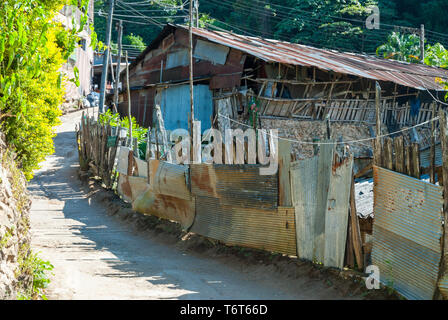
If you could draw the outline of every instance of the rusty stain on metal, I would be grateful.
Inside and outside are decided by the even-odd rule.
[[[278,175],[259,175],[259,165],[209,165],[201,164],[199,165],[191,165],[191,185],[192,195],[199,196],[218,198],[223,205],[233,205],[237,207],[243,207],[265,209],[272,209],[277,207],[278,201]]]
[[[448,79],[448,71],[443,69],[420,64],[407,63],[360,54],[339,52],[334,50],[320,49],[309,46],[281,41],[240,35],[234,33],[208,30],[200,28],[192,28],[193,34],[213,42],[233,48],[254,56],[267,62],[272,62],[309,67],[315,67],[327,71],[331,71],[376,80],[393,82],[405,86],[422,90],[426,88],[434,90],[444,90],[442,85],[436,83],[435,78]],[[165,29],[186,28],[185,26],[169,24]],[[136,60],[144,57],[144,51]]]
[[[439,266],[441,257],[442,217],[443,195],[441,187],[401,174],[382,168],[374,166],[374,210],[375,220],[373,230],[372,264],[377,265],[380,269],[380,278],[383,283],[392,285],[400,293],[408,299],[432,299],[437,285]]]
[[[189,200],[182,199],[167,195],[159,194],[155,194],[150,188],[143,193],[132,203],[133,209],[140,213],[154,215],[161,218],[166,219],[180,223],[184,230],[187,230],[193,223],[195,216],[195,201],[194,197]]]
[[[167,162],[155,160],[150,160],[150,184],[154,193],[168,195],[186,200],[190,200],[191,196],[190,192],[187,186],[187,182],[188,166],[172,164]]]
[[[294,208],[285,207],[281,207],[274,209],[265,210],[253,208],[245,208],[221,204],[220,199],[208,197],[198,196],[196,199],[196,217],[192,227],[191,231],[204,236],[216,239],[230,245],[235,245],[249,247],[291,255],[296,255],[296,236],[294,212]]]

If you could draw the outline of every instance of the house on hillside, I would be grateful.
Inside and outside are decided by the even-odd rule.
[[[429,94],[442,99],[445,93],[435,78],[448,79],[448,70],[416,64],[405,63],[352,53],[344,53],[297,44],[240,35],[234,33],[213,31],[193,27],[194,86],[195,119],[202,121],[202,130],[212,127],[222,130],[241,126],[240,123],[249,123],[251,105],[256,104],[260,113],[257,127],[279,129],[279,136],[300,141],[318,141],[326,136],[326,119],[330,120],[333,139],[346,141],[363,140],[349,145],[358,159],[371,157],[371,142],[367,139],[375,136],[375,86],[377,81],[381,87],[381,117],[384,133],[390,133],[432,119],[432,104],[436,102],[436,108],[441,107]],[[135,60],[130,66],[129,75],[131,98],[131,113],[144,127],[153,126],[153,112],[155,104],[160,104],[166,129],[188,128],[190,106],[189,75],[189,34],[186,26],[168,24],[157,37]],[[405,132],[405,141],[419,141],[423,147],[429,140],[429,124]],[[293,142],[293,149],[296,160],[313,155],[313,146]],[[127,115],[127,93],[123,89],[118,108],[122,116]]]
[[[74,74],[75,66],[79,71],[79,80],[80,84],[78,88],[73,82],[67,82],[67,87],[64,105],[70,107],[80,99],[90,93],[92,89],[92,70],[94,56],[93,49],[90,45],[91,43],[91,32],[90,27],[86,26],[78,35],[80,39],[79,44],[64,66],[62,70],[68,78],[74,78]],[[82,14],[81,10],[77,7],[73,5],[64,5],[62,9],[55,15],[55,20],[61,23],[66,28],[71,30],[73,27],[73,18],[75,23],[79,25]],[[88,23],[93,23],[94,15],[94,0],[89,1],[88,18]]]

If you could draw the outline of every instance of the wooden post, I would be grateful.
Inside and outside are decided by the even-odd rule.
[[[148,127],[147,139],[146,152],[145,157],[147,164],[147,179],[148,185],[150,182],[150,156],[151,138],[151,127]]]
[[[431,133],[430,148],[431,146],[430,153],[430,182],[434,184],[435,184],[436,180],[435,175],[435,121],[431,121]],[[432,104],[432,118],[433,120],[436,116],[436,104],[434,101]]]
[[[405,173],[405,154],[404,141],[403,136],[399,136],[394,139],[395,160],[395,171],[399,172],[400,173]]]
[[[378,82],[376,82],[376,93],[375,97],[376,119],[376,138],[374,146],[374,163],[377,167],[382,165],[381,156],[382,152],[381,135],[381,111],[380,107],[381,95],[381,88]]]
[[[408,145],[410,146],[406,146],[405,163],[406,161],[406,169],[405,173],[409,176],[412,176],[412,146]]]
[[[121,62],[122,42],[122,36],[123,30],[122,25],[122,21],[120,20],[118,24],[118,56],[116,70],[116,77],[114,85],[114,102],[116,109],[118,106],[118,86],[120,82],[120,72]],[[116,110],[113,111],[116,112]]]
[[[278,166],[279,164],[279,173],[278,177],[279,181],[279,206],[289,207],[292,206],[290,176],[291,149],[291,142],[279,138],[278,144],[279,152],[278,158],[279,156]]]
[[[419,145],[418,143],[414,143],[411,145],[412,157],[412,165],[411,163],[412,169],[412,173],[411,175],[415,178],[420,179],[420,156],[419,158],[420,153],[419,149]]]
[[[392,140],[391,138],[387,138],[385,139],[384,150],[384,165],[387,169],[391,170],[395,169],[393,167],[393,151]]]
[[[363,270],[363,260],[362,245],[362,241],[360,232],[359,221],[357,215],[355,196],[355,183],[354,178],[352,180],[350,194],[350,217],[352,233],[351,233],[354,252],[355,252],[356,262],[359,269]]]
[[[128,53],[126,50],[125,54],[126,68],[126,73],[127,91],[128,109],[129,127],[129,131],[130,145],[131,150],[132,148],[132,124],[131,105],[131,99],[129,81],[129,68],[128,57]]]
[[[446,183],[448,180],[448,130],[447,117],[446,112],[441,109],[439,111],[440,135],[441,144],[442,150],[442,174],[444,183],[443,187],[444,201],[443,210],[444,228],[442,246],[443,251],[442,252],[443,255],[440,273],[440,275],[446,278],[448,275],[446,274],[448,269],[448,183]],[[448,297],[446,296],[443,298],[447,299]]]
[[[193,140],[194,116],[194,99],[193,76],[193,36],[192,32],[193,24],[193,1],[190,1],[189,12],[189,74],[190,96],[190,137],[191,141],[190,152],[190,163],[194,162],[193,161],[193,157],[194,149],[193,144],[194,144]]]

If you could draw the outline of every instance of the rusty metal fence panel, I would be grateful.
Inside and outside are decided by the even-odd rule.
[[[382,168],[374,166],[374,217],[372,259],[372,264],[378,266],[380,270],[380,282],[391,286],[408,299],[432,299],[437,285],[439,266],[441,255],[442,219],[443,193],[441,187],[401,174]]]
[[[259,172],[260,165],[221,165],[193,164],[191,167],[191,186],[192,194],[196,196],[219,198],[221,204],[244,208],[273,209],[277,207],[278,203],[278,175],[260,175]]]
[[[223,205],[218,198],[205,197],[199,196],[196,199],[196,216],[191,231],[200,235],[219,240],[229,245],[235,245],[249,247],[291,255],[296,255],[296,238],[294,214],[294,208],[281,207],[274,209],[265,210],[253,208],[245,208],[228,205]]]

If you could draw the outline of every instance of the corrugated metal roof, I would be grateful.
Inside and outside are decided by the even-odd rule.
[[[419,64],[414,64],[384,59],[366,55],[340,52],[333,50],[321,49],[309,46],[281,41],[240,35],[234,33],[208,30],[200,28],[192,28],[193,34],[213,42],[237,49],[267,62],[272,62],[309,67],[315,67],[322,70],[331,71],[381,81],[390,81],[405,86],[420,89],[443,90],[442,86],[435,82],[436,77],[448,80],[448,70]],[[180,28],[189,29],[185,26],[177,25],[168,25],[167,28]]]

